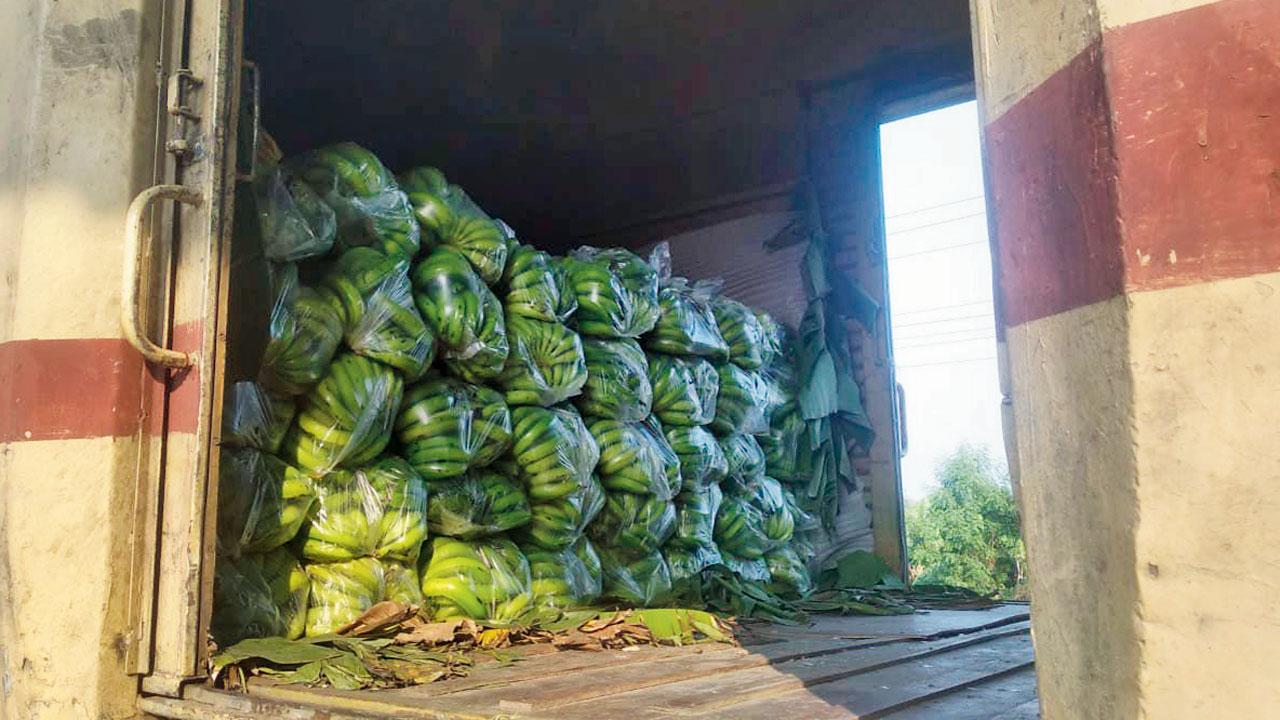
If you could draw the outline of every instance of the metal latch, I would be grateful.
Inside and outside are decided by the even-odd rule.
[[[168,79],[167,98],[167,113],[174,118],[174,134],[166,143],[166,150],[181,159],[185,159],[193,153],[192,148],[187,136],[188,123],[200,123],[201,116],[192,108],[191,97],[193,91],[203,85],[203,81],[186,68],[179,68],[172,73]]]

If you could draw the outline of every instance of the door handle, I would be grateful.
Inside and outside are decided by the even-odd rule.
[[[130,204],[126,214],[124,240],[123,297],[121,324],[125,339],[141,353],[147,362],[171,368],[185,368],[195,363],[194,354],[169,349],[159,346],[150,339],[142,323],[142,304],[143,300],[142,275],[151,255],[152,243],[143,242],[143,221],[148,209],[156,200],[167,199],[195,206],[201,205],[202,197],[198,192],[182,185],[155,185],[139,193]]]
[[[895,383],[898,408],[899,448],[899,452],[900,456],[905,456],[908,450],[907,410],[904,386],[900,383]]]

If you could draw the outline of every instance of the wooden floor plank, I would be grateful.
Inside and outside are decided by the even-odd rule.
[[[1039,720],[1041,716],[1040,713],[1040,708],[1038,700],[1031,700],[991,718],[991,720]]]
[[[924,702],[887,715],[885,720],[994,720],[1001,718],[1008,720],[1035,720],[1039,718],[1038,702],[1036,698],[1036,681],[1034,668],[1027,668],[1017,672],[947,694],[933,700]]]

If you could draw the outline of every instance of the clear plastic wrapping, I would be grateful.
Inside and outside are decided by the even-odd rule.
[[[652,388],[652,412],[667,426],[699,426],[709,424],[715,418],[719,383],[719,376],[714,366],[705,360],[680,358],[668,355],[651,354],[648,358],[649,377]]]
[[[603,596],[633,607],[653,607],[662,605],[670,599],[672,590],[670,571],[661,552],[655,549],[641,554],[622,552],[615,549],[600,547],[598,551],[603,572]]]
[[[762,333],[761,358],[764,366],[769,366],[787,361],[791,354],[792,342],[789,331],[786,326],[779,322],[771,315],[762,311],[754,311]]]
[[[648,364],[645,354],[636,341],[631,339],[605,340],[584,338],[583,348],[587,371],[587,379],[580,396],[574,401],[584,416],[606,418],[624,422],[639,422],[651,413],[653,392],[648,373]]]
[[[250,447],[271,453],[277,452],[297,410],[295,402],[291,396],[264,388],[259,382],[245,380],[234,383],[228,391],[223,411],[223,424],[221,443],[226,446],[239,447]]]
[[[754,436],[738,433],[720,439],[720,445],[726,460],[726,477],[751,479],[763,476],[765,469],[765,456],[758,442]]]
[[[714,547],[714,534],[715,522],[723,497],[721,489],[715,484],[699,490],[682,492],[675,498],[676,519],[674,532],[668,544],[690,549],[706,547]]]
[[[559,499],[578,492],[587,485],[600,458],[600,452],[593,437],[576,411],[568,407],[517,407],[512,410],[514,442],[512,448],[512,455],[531,502],[538,503]]]
[[[700,574],[705,568],[724,562],[722,553],[713,545],[693,547],[678,546],[670,544],[663,548],[662,553],[668,567],[675,597],[683,596],[687,584]]]
[[[272,455],[250,448],[225,448],[220,455],[219,472],[217,541],[219,554],[236,557],[244,553],[263,552],[282,546],[297,534],[317,500],[315,488],[310,478]]]
[[[635,553],[646,553],[661,547],[674,532],[676,519],[675,507],[671,500],[648,494],[636,494],[625,492],[607,492],[604,507],[588,529],[589,536],[600,546]]]
[[[587,380],[587,372],[581,340],[577,334],[561,323],[535,320],[513,314],[506,322],[507,337],[510,350],[498,382],[503,387],[507,401],[513,405],[533,405],[550,406],[579,394]]]
[[[248,638],[283,636],[289,631],[258,563],[247,558],[236,560],[220,556],[216,561],[213,593],[214,601],[210,630],[214,640],[220,647],[227,647]]]
[[[354,471],[334,471],[313,480],[319,500],[299,534],[301,555],[309,561],[322,562],[344,561],[367,556],[414,563],[428,534],[428,488],[420,476],[401,458],[385,456],[371,464]]]
[[[799,450],[801,435],[805,432],[806,426],[794,404],[782,408],[780,412],[774,414],[769,432],[756,437],[764,453],[766,474],[782,482],[791,483],[805,483],[808,479],[801,472],[801,465],[799,461]]]
[[[722,337],[728,345],[730,362],[746,370],[754,370],[762,367],[765,349],[765,336],[754,311],[742,303],[723,296],[713,300],[712,310]]]
[[[584,335],[611,338],[625,337],[634,338],[652,330],[658,319],[658,273],[649,263],[627,250],[620,248],[593,248],[584,246],[574,251],[565,262],[570,285],[577,299],[578,307],[574,317],[575,327]]]
[[[367,463],[380,454],[390,441],[396,413],[403,395],[403,380],[392,368],[354,353],[342,352],[334,359],[324,377],[305,398],[295,421],[282,444],[281,454],[299,467],[314,474],[324,474],[340,466],[353,467]]]
[[[420,230],[409,201],[392,176],[373,153],[355,143],[345,142],[314,150],[287,162],[287,169],[309,184],[334,211],[337,222],[337,245],[339,249],[358,246],[371,246],[387,254],[410,258],[416,254],[420,245]]]
[[[273,304],[269,312],[268,339],[262,360],[260,378],[265,386],[293,395],[304,393],[322,378],[342,339],[343,333],[341,319],[336,309],[317,290],[299,285],[296,266],[292,264],[272,265]]]
[[[284,167],[276,166],[259,173],[252,183],[252,193],[264,255],[274,262],[290,262],[328,253],[334,245],[337,227],[336,215],[313,188]]]
[[[728,345],[721,336],[711,305],[713,295],[719,284],[707,283],[690,284],[685,278],[671,278],[658,292],[660,316],[655,326],[644,338],[643,343],[647,349],[666,354],[704,357],[720,361],[728,359]]]
[[[268,589],[273,603],[279,612],[283,625],[283,636],[294,639],[304,636],[309,595],[310,583],[302,564],[289,548],[282,547],[265,553],[245,556],[242,561],[256,565]]]
[[[698,426],[687,427],[669,426],[664,429],[664,434],[670,446],[679,459],[683,491],[698,490],[707,486],[717,484],[725,478],[728,470],[727,461],[718,440],[705,428]]]
[[[432,609],[434,620],[441,621],[467,618],[500,622],[509,622],[521,617],[532,601],[530,567],[527,559],[513,542],[505,538],[465,541],[447,537],[435,537],[430,544],[430,550],[422,575],[422,591]]]
[[[469,469],[486,466],[498,458],[512,445],[512,421],[511,412],[501,394],[489,388],[446,377],[432,375],[412,386],[405,392],[395,424],[396,436],[405,459],[426,479],[435,480],[460,476]]]
[[[463,256],[446,246],[436,249],[414,266],[411,275],[415,304],[435,334],[441,355],[456,372],[469,379],[487,379],[496,377],[501,372],[509,351],[502,305]]]
[[[312,637],[332,634],[356,619],[385,596],[385,573],[381,561],[371,557],[364,557],[344,562],[324,563],[311,563],[304,567],[310,582],[310,589],[306,621],[306,636]]]
[[[396,368],[410,381],[418,379],[429,367],[435,355],[434,338],[415,306],[408,274],[409,260],[403,257],[385,255],[371,248],[357,247],[348,250],[336,259],[323,285],[342,318],[347,346],[356,353],[382,362]]]
[[[531,521],[515,532],[524,544],[549,549],[558,549],[570,545],[583,536],[586,529],[603,507],[605,502],[605,491],[598,478],[592,474],[585,483],[571,493],[551,500],[545,500],[531,503]]]
[[[602,593],[602,571],[600,559],[590,541],[580,537],[574,544],[558,550],[549,550],[536,546],[521,547],[529,562],[531,574],[531,589],[534,607],[563,610],[587,606]]]
[[[405,563],[392,560],[383,560],[382,564],[384,576],[384,591],[382,600],[395,602],[419,608],[426,607],[426,602],[421,590],[421,582],[415,563]]]
[[[805,563],[791,547],[781,547],[766,554],[764,558],[771,578],[767,588],[772,592],[786,598],[805,597],[813,590],[813,583]]]
[[[464,256],[487,285],[493,285],[501,278],[508,260],[508,239],[505,225],[485,213],[458,185],[449,183],[443,173],[435,167],[422,166],[400,174],[399,181],[430,244],[450,247]]]
[[[671,499],[681,486],[679,459],[660,431],[651,420],[641,423],[626,423],[605,419],[589,420],[588,427],[600,451],[600,458],[597,471],[604,486],[609,490],[640,494],[651,494],[663,499]]]
[[[764,554],[777,545],[764,532],[764,513],[752,503],[747,493],[726,493],[723,499],[716,518],[714,533],[715,543],[723,552],[746,560],[755,560],[763,558]]]
[[[562,266],[548,254],[526,244],[514,243],[501,282],[501,295],[508,317],[517,316],[549,322],[567,322],[577,308],[576,295],[565,286]]]
[[[431,481],[431,500],[427,514],[431,533],[455,538],[470,539],[498,534],[527,524],[531,518],[530,505],[524,492],[515,480],[486,470],[479,470],[459,478]]]
[[[734,433],[761,433],[768,430],[769,419],[766,414],[771,399],[770,391],[759,373],[742,369],[736,365],[727,363],[718,367],[719,389],[715,405],[715,416],[710,425],[719,436]]]
[[[723,565],[746,581],[767,583],[770,578],[767,562],[763,557],[751,559],[739,557],[727,552],[722,552]]]

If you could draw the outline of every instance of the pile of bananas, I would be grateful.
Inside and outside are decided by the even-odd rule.
[[[387,254],[409,258],[416,254],[420,245],[420,230],[409,202],[392,175],[372,153],[355,143],[344,142],[309,152],[291,161],[286,168],[313,188],[335,213],[337,222],[337,243],[339,247],[371,246]]]
[[[591,419],[588,427],[599,449],[600,459],[597,470],[605,489],[635,494],[651,494],[661,499],[671,499],[681,486],[680,460],[652,420],[640,423],[624,423],[607,419]]]
[[[389,367],[350,352],[342,352],[334,359],[324,377],[306,397],[294,423],[282,443],[281,453],[299,468],[315,474],[323,474],[339,466],[352,467],[362,465],[374,459],[389,444],[396,411],[403,395],[403,380]]]
[[[413,267],[411,275],[415,304],[435,334],[441,354],[449,368],[462,377],[474,382],[497,377],[505,363],[509,350],[501,304],[461,254],[449,247],[439,247]]]
[[[635,554],[602,547],[598,552],[601,563],[603,578],[603,596],[634,607],[653,607],[661,605],[670,598],[672,589],[670,572],[662,553],[656,549],[642,554]]]
[[[502,276],[508,257],[508,229],[501,223],[490,218],[458,185],[449,183],[441,171],[433,167],[422,166],[401,174],[399,178],[400,185],[407,194],[419,223],[427,235],[429,243],[454,249],[466,258],[487,285],[494,285]]]
[[[312,562],[342,562],[366,556],[409,562],[417,560],[420,547],[427,538],[428,490],[424,481],[403,459],[386,455],[374,463],[355,471],[334,471],[313,480],[320,501],[299,533],[300,551],[303,557]]]
[[[479,470],[458,478],[430,482],[431,498],[427,513],[428,526],[433,534],[465,539],[469,539],[498,534],[527,524],[531,518],[530,505],[523,491],[516,482],[502,475],[485,470]]]
[[[648,358],[649,377],[653,395],[652,413],[658,417],[665,426],[698,426],[708,424],[715,418],[719,385],[718,373],[712,363],[699,359],[685,359],[669,355],[651,354]]]
[[[783,547],[768,552],[764,557],[771,579],[767,589],[774,593],[785,598],[797,598],[807,596],[812,590],[813,586],[811,577],[805,564],[793,548]]]
[[[587,530],[598,545],[627,553],[648,553],[657,549],[665,543],[675,529],[676,511],[672,501],[652,494],[637,494],[626,492],[607,492],[603,509]]]
[[[579,394],[587,380],[588,375],[582,344],[578,334],[559,322],[547,322],[513,315],[506,320],[507,336],[510,349],[505,366],[497,382],[504,388],[507,401],[513,405],[536,405],[549,406]]]
[[[658,320],[658,274],[651,265],[629,251],[619,248],[602,249],[583,247],[575,251],[565,262],[569,284],[577,299],[578,308],[574,318],[578,331],[585,335],[613,338],[623,337],[636,338],[652,330]]]
[[[422,577],[422,591],[433,611],[433,620],[440,621],[468,618],[498,622],[510,622],[520,617],[530,605],[532,597],[530,591],[531,575],[528,561],[512,541],[502,538],[465,541],[447,537],[435,537],[430,544],[430,550]]]
[[[266,553],[245,556],[242,561],[256,566],[267,586],[273,603],[278,610],[285,628],[284,636],[292,639],[302,637],[305,631],[310,585],[306,572],[296,556],[287,548],[282,547]]]
[[[765,456],[755,436],[738,433],[720,439],[719,443],[726,459],[726,477],[752,479],[762,476],[765,471]]]
[[[552,500],[531,502],[531,521],[516,532],[525,545],[534,546],[546,549],[556,549],[566,547],[582,537],[584,531],[595,518],[605,504],[605,490],[596,475],[591,475],[586,482],[572,493]]]
[[[256,381],[242,380],[232,384],[228,390],[224,402],[222,440],[223,446],[255,448],[270,453],[277,452],[281,442],[297,411],[293,398],[287,395],[267,389]]]
[[[683,278],[672,278],[659,291],[658,298],[660,317],[653,330],[644,336],[645,348],[656,352],[676,355],[704,357],[719,361],[728,359],[729,347],[721,335],[711,307],[711,292],[708,286],[691,285]]]
[[[328,253],[334,244],[336,233],[336,217],[334,212],[310,186],[283,167],[275,165],[259,172],[253,181],[247,199],[252,205],[252,214],[256,216],[258,232],[265,258],[275,262],[290,262]],[[237,208],[242,200],[237,197]]]
[[[511,446],[512,423],[510,411],[500,393],[489,388],[446,377],[432,375],[412,387],[406,392],[395,422],[395,432],[406,460],[428,481],[460,476],[470,468],[484,467],[497,459]]]
[[[745,494],[729,493],[724,497],[715,521],[714,540],[718,547],[726,553],[747,560],[759,560],[775,545],[765,534],[763,529],[764,517],[760,509],[753,505]]]
[[[676,497],[675,502],[676,515],[675,528],[669,544],[688,549],[708,547],[714,548],[714,530],[715,522],[723,497],[721,489],[715,484],[696,491],[686,490]]]
[[[369,556],[344,562],[324,563],[314,563],[304,566],[311,586],[306,617],[306,635],[310,637],[335,633],[340,628],[356,619],[373,605],[382,600],[385,594],[385,577],[383,565],[376,559]]]
[[[643,351],[634,339],[603,340],[589,338],[582,340],[588,379],[575,403],[585,416],[613,419],[622,422],[639,422],[650,414],[653,396],[653,391],[648,374],[648,362]]]
[[[577,297],[568,287],[563,264],[529,245],[513,243],[508,262],[501,279],[500,292],[509,318],[516,316],[549,322],[567,322],[577,308]]]
[[[312,480],[275,457],[251,448],[227,448],[222,452],[219,473],[217,547],[221,554],[234,557],[244,553],[263,552],[282,546],[295,536],[318,499]]]
[[[576,411],[568,407],[545,408],[534,406],[522,406],[512,410],[515,440],[511,450],[518,473],[528,493],[530,501],[536,504],[556,500],[576,494],[589,483],[592,473],[601,456],[593,437]]]
[[[261,377],[266,386],[294,395],[303,393],[322,378],[343,336],[341,317],[324,296],[313,289],[299,285],[296,265],[286,264],[273,268],[273,305],[269,314],[268,338],[261,365]]]
[[[397,369],[411,382],[424,374],[434,358],[434,339],[415,307],[408,275],[409,260],[399,256],[387,256],[369,247],[356,247],[348,250],[336,259],[323,284],[342,319],[347,346],[355,353],[380,361]]]
[[[727,476],[728,468],[727,461],[719,443],[713,435],[703,427],[695,426],[689,427],[667,426],[664,433],[668,443],[679,459],[683,490],[698,490],[709,485],[716,485]]]
[[[801,471],[799,451],[801,437],[807,427],[794,404],[784,408],[773,415],[769,432],[757,436],[758,443],[765,454],[765,473],[781,482],[792,483],[804,483],[808,480]]]
[[[768,430],[768,419],[765,414],[766,406],[769,400],[769,392],[759,373],[742,369],[735,364],[724,364],[718,367],[719,389],[715,406],[715,416],[710,425],[719,436],[734,433],[758,433]]]
[[[587,606],[602,593],[602,571],[600,558],[588,538],[582,537],[571,545],[558,550],[549,550],[536,546],[521,548],[530,563],[532,602],[536,608],[562,610]]]
[[[755,370],[763,365],[765,337],[755,312],[740,302],[721,296],[712,303],[712,310],[722,337],[728,345],[729,360],[734,364],[746,370]]]
[[[222,556],[217,559],[213,586],[214,610],[209,630],[218,646],[226,647],[248,638],[285,635],[293,630],[285,622],[273,598],[271,589],[262,575],[259,563],[247,556],[240,559]]]
[[[392,560],[383,560],[382,564],[384,576],[384,591],[382,599],[420,608],[425,607],[425,599],[422,594],[420,580],[416,568],[416,563],[404,563]]]
[[[791,540],[795,529],[795,521],[782,486],[772,478],[764,476],[753,480],[749,484],[749,501],[761,511],[763,518],[762,529],[766,537],[778,547]]]

